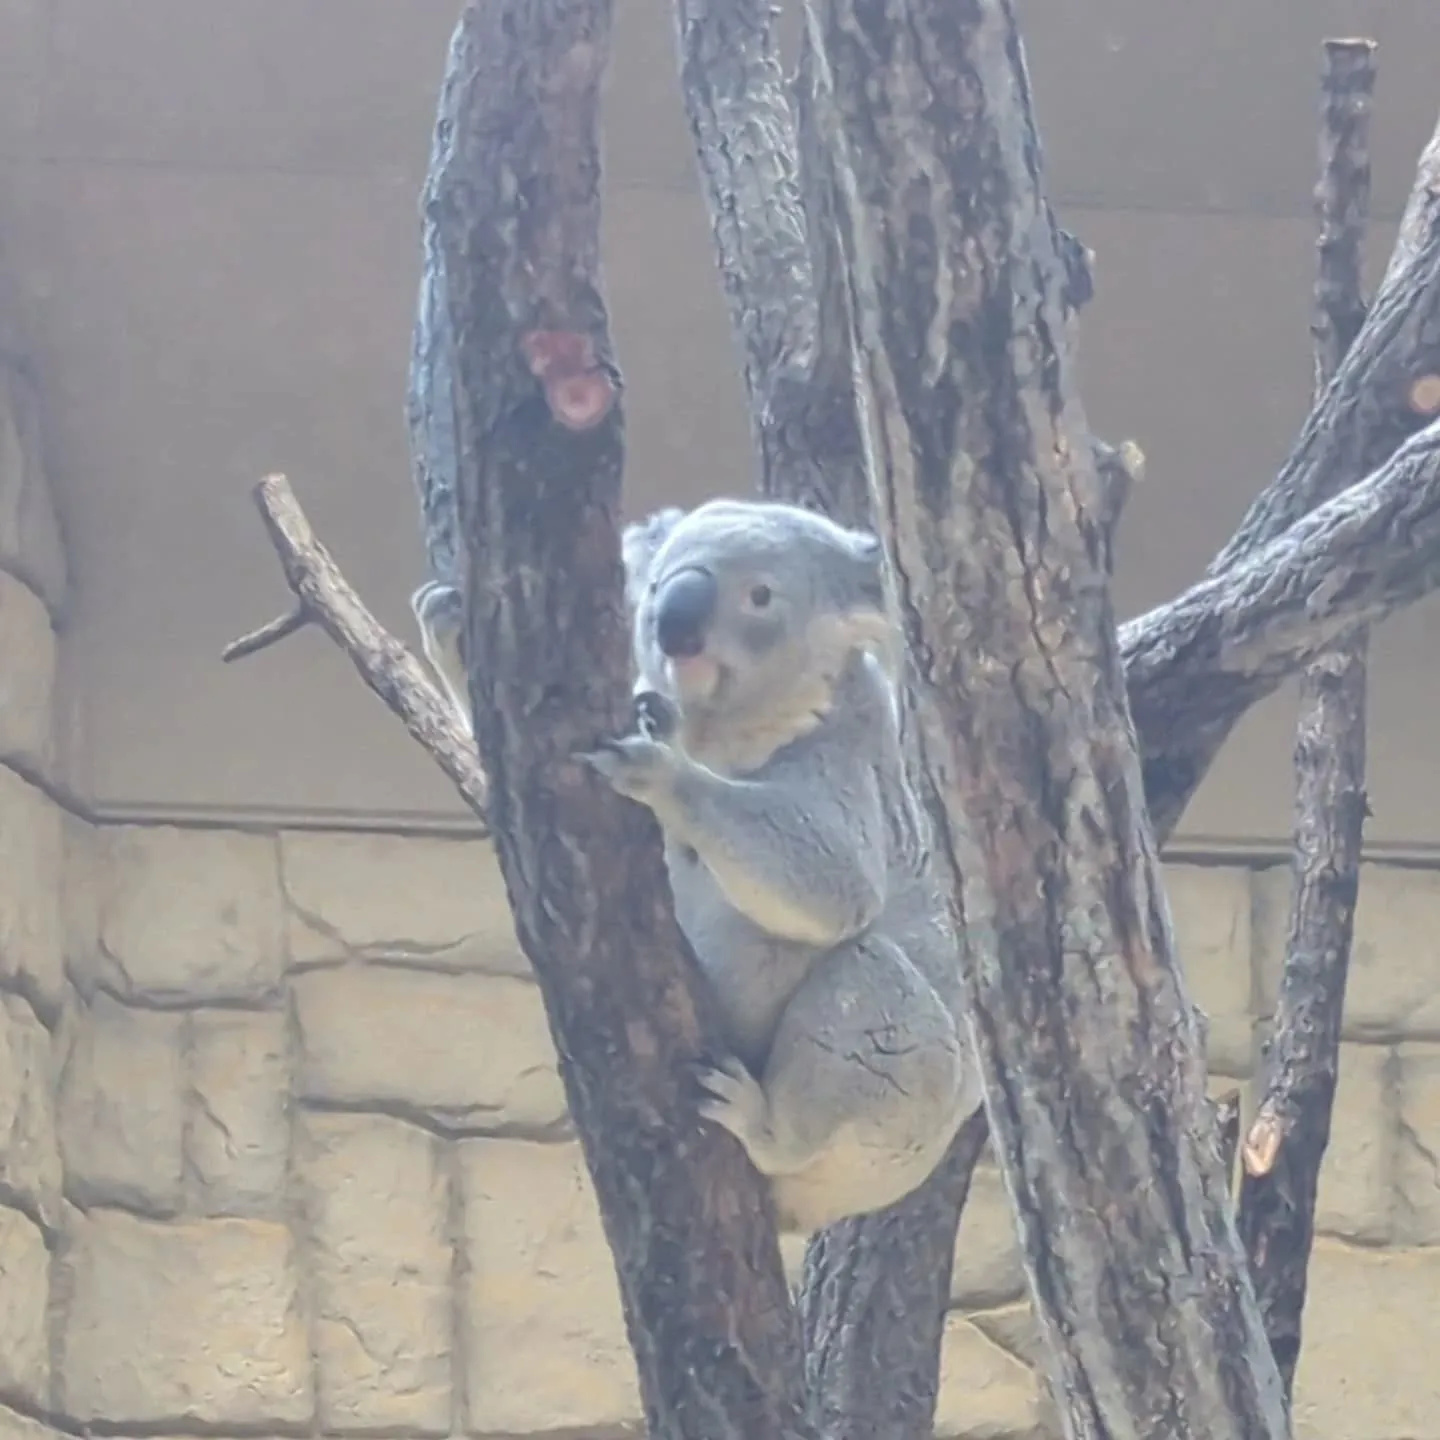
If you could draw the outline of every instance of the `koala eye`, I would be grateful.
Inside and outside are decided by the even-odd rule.
[[[749,592],[749,602],[752,607],[758,610],[762,610],[769,606],[773,597],[773,593],[770,587],[762,583],[752,587]]]

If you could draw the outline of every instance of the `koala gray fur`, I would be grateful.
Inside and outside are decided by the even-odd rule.
[[[926,822],[904,771],[895,685],[874,653],[896,639],[885,611],[881,546],[875,538],[795,507],[768,502],[712,501],[692,511],[665,510],[625,530],[626,597],[633,616],[637,696],[658,693],[674,724],[610,742],[588,759],[618,791],[652,808],[662,828],[677,917],[718,1000],[732,1056],[702,1075],[702,1115],[732,1131],[772,1186],[782,1229],[804,1232],[894,1203],[927,1179],[981,1096],[961,1009],[957,944],[949,898],[932,862]]]
[[[421,635],[424,655],[466,733],[473,734],[467,674],[463,656],[463,596],[457,585],[432,579],[419,587],[412,596],[411,604]]]

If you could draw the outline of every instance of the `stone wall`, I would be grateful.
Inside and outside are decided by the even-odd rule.
[[[52,763],[53,626],[65,603],[65,567],[35,454],[26,393],[17,383],[0,421],[0,1440],[47,1440],[58,1432],[155,1436],[520,1436],[561,1430],[599,1436],[636,1421],[637,1395],[608,1254],[564,1107],[538,994],[517,951],[489,848],[477,842],[352,834],[89,826],[66,811]],[[1430,1356],[1440,1257],[1440,873],[1370,866],[1364,880],[1335,1133],[1322,1192],[1296,1429],[1303,1440],[1392,1440],[1440,1433],[1440,1374]],[[981,1169],[962,1227],[945,1358],[942,1431],[990,1439],[1039,1435],[1043,1422],[1011,1223],[996,1173]],[[1283,869],[1171,866],[1171,893],[1192,989],[1209,1014],[1216,1087],[1248,1077],[1280,960],[1286,885]]]

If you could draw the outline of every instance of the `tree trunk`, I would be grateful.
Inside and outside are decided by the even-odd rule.
[[[834,88],[826,106],[844,180],[840,209],[858,342],[862,423],[910,646],[923,680],[922,732],[936,821],[965,912],[967,989],[995,1145],[1017,1213],[1024,1260],[1056,1398],[1072,1434],[1113,1437],[1286,1435],[1285,1407],[1221,1177],[1194,1016],[1180,980],[1137,758],[1106,575],[1101,489],[1069,352],[1066,254],[1045,200],[1015,17],[1005,0],[930,5],[831,0],[823,8],[823,47]]]
[[[844,267],[836,226],[833,161],[814,123],[816,57],[807,34],[795,83],[786,94],[769,0],[676,0],[683,92],[715,238],[717,260],[744,366],[762,492],[822,510],[851,525],[876,526],[862,458]],[[808,1246],[800,1298],[811,1422],[826,1440],[926,1440],[933,1432],[942,1339],[959,1217],[989,1131],[981,1114],[958,1134],[943,1165],[920,1190],[878,1214],[853,1218],[816,1236]],[[912,701],[907,692],[907,760],[918,777]]]
[[[418,318],[422,329],[440,315],[451,333],[416,337],[421,374],[412,381],[413,432],[428,449],[431,510],[456,503],[468,566],[468,655],[478,742],[491,787],[489,815],[520,942],[540,983],[565,1088],[613,1251],[650,1434],[659,1437],[797,1437],[805,1434],[799,1328],[787,1294],[766,1193],[735,1142],[698,1122],[683,1079],[702,1056],[717,1053],[709,1017],[699,1009],[667,897],[657,830],[646,812],[613,796],[570,757],[627,726],[629,645],[620,585],[621,415],[598,276],[597,97],[609,39],[607,0],[529,0],[512,7],[481,1],[467,6],[450,51],[425,206],[428,253],[436,258]],[[433,414],[436,347],[454,365],[453,457],[445,455],[446,416]]]

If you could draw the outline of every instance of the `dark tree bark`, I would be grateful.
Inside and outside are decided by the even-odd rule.
[[[1194,1016],[1180,982],[1134,743],[1106,571],[1103,490],[1073,378],[1065,244],[1046,203],[1014,13],[1004,0],[934,5],[827,0],[821,23],[834,92],[825,108],[840,150],[841,212],[858,344],[862,422],[910,647],[923,680],[922,737],[943,851],[953,866],[967,930],[966,982],[994,1142],[1018,1215],[1021,1246],[1056,1400],[1072,1434],[1138,1438],[1185,1434],[1283,1437],[1286,1413],[1223,1183]]]
[[[1289,1399],[1297,1367],[1320,1170],[1329,1137],[1365,818],[1367,634],[1362,631],[1308,668],[1302,680],[1295,762],[1294,876],[1286,960],[1275,1015],[1260,1072],[1262,1098],[1244,1148],[1237,1226],[1249,1254],[1262,1317]],[[1314,313],[1316,393],[1322,395],[1363,323],[1362,259],[1370,189],[1368,126],[1375,79],[1374,44],[1351,39],[1326,43],[1317,212],[1320,227]]]
[[[495,841],[521,944],[539,980],[567,1094],[613,1250],[650,1433],[659,1437],[804,1435],[800,1342],[764,1190],[736,1143],[697,1120],[683,1078],[702,1055],[715,1052],[707,1016],[697,1009],[668,899],[654,821],[591,778],[571,757],[628,726],[628,644],[620,594],[621,415],[598,276],[597,98],[608,45],[610,6],[605,0],[528,0],[512,7],[481,0],[467,5],[449,55],[425,204],[427,252],[437,259],[419,315],[421,328],[439,316],[452,338],[420,336],[414,353],[432,367],[435,346],[453,367],[453,421],[422,414],[442,392],[422,377],[412,384],[415,435],[453,434],[453,461],[437,443],[428,451],[429,483],[454,486],[468,576],[468,646],[472,701]]]

